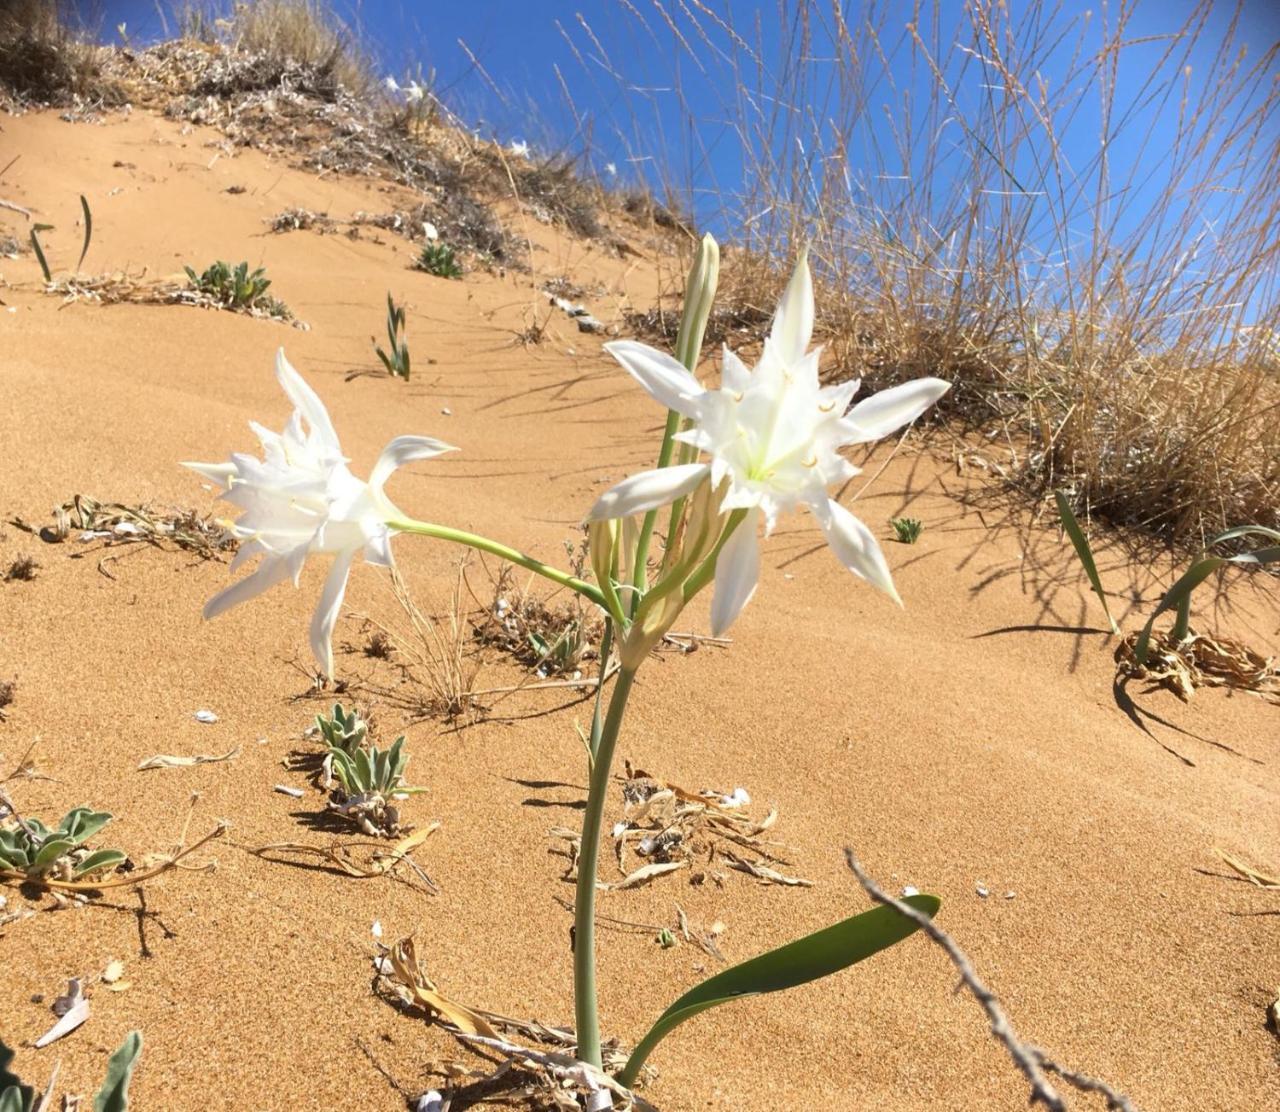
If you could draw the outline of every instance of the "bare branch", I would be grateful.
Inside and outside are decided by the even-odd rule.
[[[1043,1050],[1019,1038],[997,997],[978,976],[969,958],[954,940],[929,917],[911,906],[887,894],[864,870],[851,849],[845,848],[846,863],[862,887],[874,901],[893,908],[917,924],[922,931],[945,951],[959,973],[963,983],[987,1014],[992,1035],[1003,1044],[1014,1063],[1031,1086],[1030,1104],[1044,1104],[1052,1112],[1067,1112],[1067,1105],[1045,1074],[1056,1075],[1079,1091],[1100,1094],[1106,1099],[1108,1109],[1118,1112],[1138,1112],[1130,1100],[1101,1080],[1066,1068],[1049,1058]]]

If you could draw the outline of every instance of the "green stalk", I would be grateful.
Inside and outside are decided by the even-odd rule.
[[[613,758],[635,671],[624,667],[619,673],[592,765],[578,857],[573,944],[577,1059],[600,1068],[602,1061],[595,972],[595,944],[594,940],[596,881],[601,829]]]
[[[490,554],[538,574],[559,585],[573,590],[587,598],[602,609],[608,609],[603,593],[598,587],[508,546],[479,535],[437,524],[407,519],[397,519],[385,523],[394,531],[426,536],[461,544]]]
[[[612,650],[613,628],[613,619],[606,616],[599,652],[599,677],[594,702],[591,731],[589,738],[589,752],[593,763],[599,746],[603,723],[602,711],[603,707],[603,689],[606,681],[609,658]]]
[[[730,515],[729,520],[715,547],[698,568],[684,583],[684,597],[687,603],[714,578],[716,562],[721,551],[731,535],[746,517],[749,511],[745,509],[736,509]]]

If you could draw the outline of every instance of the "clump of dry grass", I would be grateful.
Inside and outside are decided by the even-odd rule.
[[[1280,522],[1280,141],[1280,86],[1272,79],[1280,44],[1246,50],[1239,16],[1217,23],[1202,0],[1172,33],[1152,39],[1135,33],[1130,8],[1090,18],[1044,2],[1010,6],[984,0],[967,6],[927,5],[908,17],[873,1],[849,16],[842,4],[810,5],[748,29],[697,5],[651,12],[628,6],[639,37],[672,43],[676,99],[690,107],[686,128],[693,150],[667,149],[670,161],[703,165],[699,120],[727,119],[722,137],[745,168],[742,191],[713,190],[738,241],[723,256],[720,303],[730,322],[748,322],[758,338],[801,242],[811,244],[825,373],[878,388],[926,373],[952,380],[948,411],[1008,434],[1017,482],[1036,493],[1064,487],[1092,514],[1188,544],[1234,524]],[[694,65],[724,102],[683,96],[678,69]],[[633,98],[624,97],[618,135],[644,134]],[[706,182],[690,180],[686,195],[706,197]],[[623,89],[638,75],[616,71]],[[648,70],[646,85],[667,76]]]
[[[23,555],[13,559],[0,579],[6,582],[30,581],[35,579],[39,564],[35,559],[27,555]]]
[[[75,8],[54,0],[7,0],[0,8],[0,93],[6,90],[20,103],[51,104],[61,105],[92,101],[107,105],[123,103],[124,98],[118,85],[104,76],[101,51],[75,25]]]

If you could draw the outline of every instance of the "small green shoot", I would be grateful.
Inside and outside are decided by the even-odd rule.
[[[1183,573],[1165,595],[1143,628],[1134,646],[1134,655],[1139,665],[1146,666],[1150,640],[1155,620],[1165,610],[1176,609],[1177,615],[1173,631],[1174,639],[1184,641],[1189,634],[1191,596],[1195,588],[1218,569],[1229,564],[1256,566],[1280,561],[1280,531],[1259,525],[1245,525],[1232,528],[1211,539],[1206,546],[1206,554]],[[1234,556],[1220,557],[1207,555],[1207,550],[1220,544],[1248,535],[1262,536],[1277,543]]]
[[[1062,525],[1071,541],[1089,579],[1095,593],[1101,604],[1113,634],[1119,636],[1121,632],[1119,626],[1111,615],[1109,608],[1089,543],[1078,523],[1066,497],[1061,491],[1055,491],[1054,495]]]
[[[393,796],[414,794],[425,789],[407,787],[402,781],[409,757],[401,751],[406,738],[401,734],[387,751],[381,751],[375,746],[357,749],[352,755],[337,746],[329,750],[333,771],[342,787],[335,800],[330,803],[331,808],[349,819],[371,836],[392,836],[400,830],[398,809],[391,802]]]
[[[894,518],[889,521],[894,529],[897,540],[901,543],[910,545],[916,543],[923,529],[923,524],[919,519],[911,518]]]
[[[355,706],[349,712],[339,703],[334,703],[330,716],[316,715],[316,725],[329,749],[338,749],[353,759],[356,753],[365,746],[368,736],[368,724]]]
[[[427,242],[423,247],[419,257],[415,264],[416,268],[439,277],[451,279],[458,279],[462,277],[462,269],[456,258],[453,248],[438,242]]]
[[[400,335],[405,328],[405,309],[395,304],[390,293],[387,294],[387,332],[391,351],[389,356],[381,347],[375,345],[375,351],[389,374],[400,377],[407,381],[410,377],[410,356],[407,340]]]
[[[53,225],[41,223],[35,223],[31,229],[30,240],[32,247],[43,273],[46,283],[52,283],[52,274],[48,262],[38,238],[38,233],[54,229]]]
[[[84,217],[84,235],[81,254],[77,263],[77,273],[80,269],[90,245],[93,224],[91,211],[85,195],[80,195],[80,200]]]
[[[78,807],[67,813],[56,828],[51,830],[38,820],[31,818],[19,820],[14,826],[0,830],[0,867],[22,874],[27,878],[35,880],[47,877],[64,881],[79,881],[95,873],[113,869],[127,860],[123,851],[107,849],[91,851],[83,844],[113,818],[108,812],[92,812],[88,807]]]
[[[656,943],[663,949],[669,949],[676,946],[676,939],[674,933],[668,928],[665,927],[660,930],[655,938]]]

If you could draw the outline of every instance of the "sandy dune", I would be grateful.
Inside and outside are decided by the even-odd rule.
[[[329,839],[298,821],[322,804],[272,793],[272,784],[306,782],[280,766],[322,702],[308,697],[306,627],[324,569],[208,625],[199,608],[226,580],[226,565],[137,545],[100,571],[101,550],[74,540],[54,548],[8,524],[15,515],[38,524],[71,495],[208,510],[210,494],[176,463],[254,448],[248,419],[279,427],[288,410],[270,374],[280,344],[327,401],[358,474],[396,433],[425,432],[461,446],[461,453],[407,468],[388,489],[406,511],[485,532],[554,559],[603,484],[651,461],[661,414],[599,349],[558,315],[545,344],[524,348],[512,336],[547,311],[527,276],[473,274],[453,283],[410,270],[411,244],[389,233],[270,235],[263,220],[295,204],[342,219],[395,206],[381,183],[315,177],[253,151],[223,151],[214,135],[140,113],[88,127],[40,113],[2,121],[0,164],[20,152],[0,191],[50,224],[54,268],[67,270],[79,252],[78,193],[90,198],[96,232],[85,270],[171,275],[218,258],[262,264],[307,329],[189,307],[65,305],[40,293],[34,259],[1,260],[0,427],[0,567],[26,552],[42,564],[34,582],[0,583],[0,678],[16,679],[16,699],[0,729],[1,775],[33,741],[42,779],[8,784],[21,809],[49,818],[83,802],[113,811],[112,841],[136,856],[171,846],[196,791],[192,835],[230,819],[214,873],[171,873],[147,886],[145,927],[132,890],[114,890],[94,908],[42,914],[0,929],[0,1026],[24,1077],[39,1082],[61,1058],[63,1085],[87,1093],[127,1029],[147,1040],[134,1088],[138,1109],[396,1109],[430,1084],[429,1065],[467,1057],[450,1037],[371,992],[372,921],[395,938],[412,932],[443,992],[502,1013],[564,1023],[572,1018],[566,881],[548,829],[578,823],[586,771],[573,725],[591,712],[558,692],[516,695],[473,727],[408,722],[412,778],[430,789],[407,806],[412,821],[443,823],[417,854],[440,894],[263,861],[240,846]],[[904,510],[926,522],[918,547],[885,546],[907,609],[901,612],[839,569],[808,518],[787,519],[767,547],[762,587],[725,648],[662,657],[644,671],[620,752],[648,770],[688,786],[741,787],[780,810],[778,831],[808,889],[761,886],[740,873],[696,888],[681,874],[601,898],[601,912],[637,923],[724,922],[723,952],[733,962],[867,905],[840,853],[849,844],[886,886],[914,885],[943,897],[940,921],[971,952],[1025,1035],[1068,1064],[1109,1079],[1145,1109],[1252,1109],[1280,1103],[1279,1045],[1263,1014],[1280,987],[1279,900],[1226,874],[1215,846],[1273,870],[1280,865],[1277,709],[1251,697],[1201,692],[1190,705],[1130,686],[1130,712],[1113,697],[1111,645],[1075,560],[1050,520],[1000,500],[977,468],[958,475],[951,442],[939,433],[923,455],[914,436],[855,507],[883,539]],[[917,937],[862,967],[792,994],[738,1004],[696,1020],[658,1050],[649,1098],[664,1109],[1018,1109],[1027,1095],[941,953]],[[694,946],[659,949],[650,933],[602,932],[603,1028],[629,1042],[712,962]],[[651,304],[665,261],[649,242],[624,261],[531,223],[536,271],[604,288],[587,302],[607,322],[627,303]],[[51,1049],[31,1050],[67,977],[97,974],[112,957],[126,960],[127,991],[94,991],[90,1022]],[[1240,588],[1203,619],[1275,653],[1280,609],[1261,583]],[[1169,566],[1107,549],[1105,577],[1133,629],[1169,581]],[[373,372],[386,290],[407,301],[416,372],[408,385]],[[425,604],[443,604],[456,554],[436,542],[400,537],[396,554]],[[348,595],[349,610],[391,616],[394,605],[377,571],[359,567]],[[236,745],[238,759],[181,771],[134,771],[151,753],[220,753]],[[353,652],[338,655],[343,678],[395,686],[396,669]],[[496,687],[519,674],[494,659],[480,681]],[[384,700],[382,729],[396,731],[402,712]],[[22,219],[0,210],[0,226],[26,236]],[[336,641],[358,642],[358,621],[346,619]],[[193,721],[196,708],[216,710],[216,726]]]

